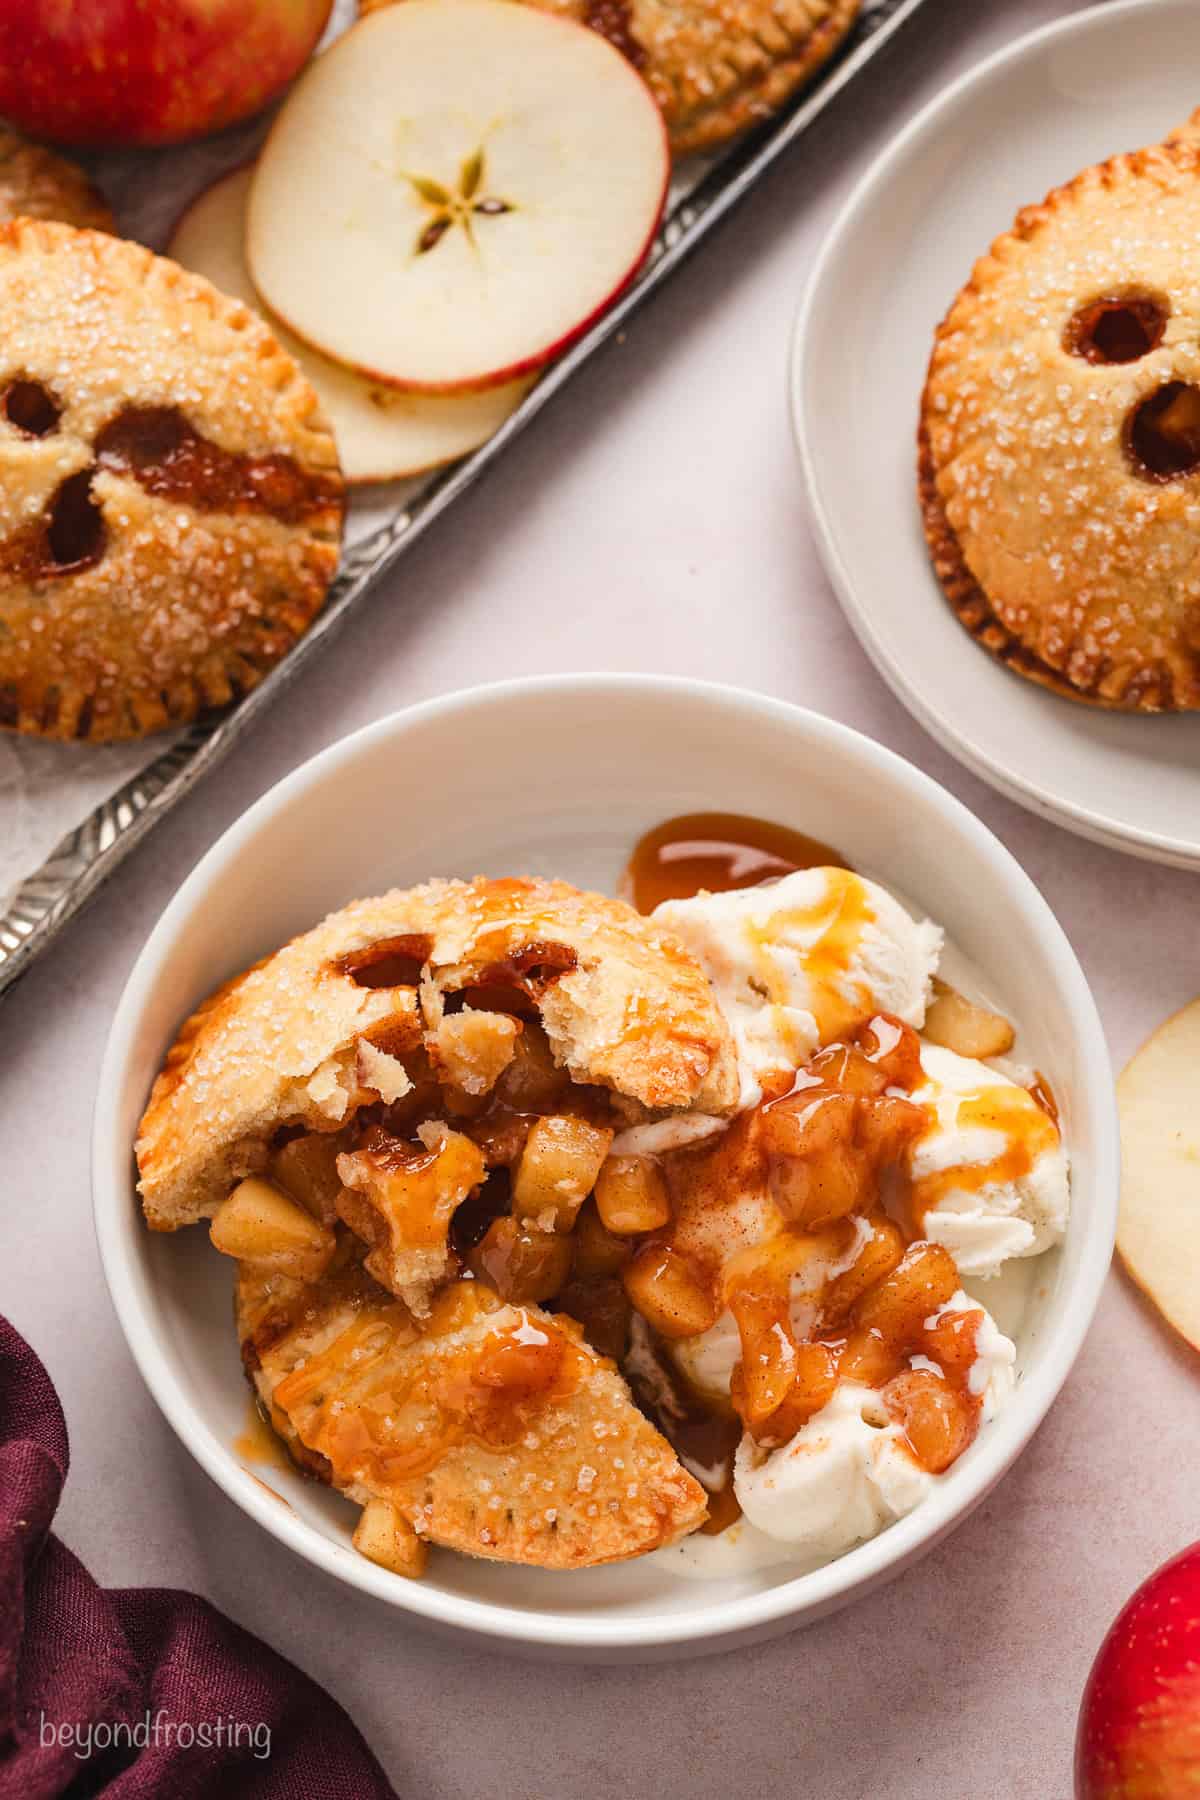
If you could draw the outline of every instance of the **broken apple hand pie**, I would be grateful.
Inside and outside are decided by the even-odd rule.
[[[919,432],[919,490],[926,535],[936,575],[963,626],[1012,670],[1064,696],[1109,708],[1158,713],[1200,708],[1200,134],[1193,120],[1162,143],[1092,167],[1023,212],[978,264],[938,330],[922,402]]]
[[[298,1466],[361,1504],[357,1548],[396,1573],[420,1574],[429,1544],[557,1570],[606,1563],[668,1546],[698,1530],[781,1542],[802,1558],[834,1556],[911,1507],[956,1460],[1011,1387],[1012,1346],[962,1284],[1053,1245],[1066,1222],[1066,1159],[1047,1092],[988,1065],[1014,1043],[1007,1021],[937,983],[941,931],[847,868],[811,867],[746,890],[667,899],[647,918],[622,902],[546,880],[439,881],[349,905],[218,991],[184,1025],[154,1086],[136,1144],[146,1220],[160,1231],[208,1218],[213,1245],[237,1261],[237,1329],[255,1398]]]
[[[609,1310],[614,1331],[628,1314],[606,1234],[589,1260],[574,1229],[619,1129],[698,1106],[720,1117],[737,1103],[737,1072],[732,1040],[702,971],[670,939],[622,903],[548,881],[439,882],[349,906],[219,992],[187,1022],[156,1083],[137,1144],[146,1217],[159,1230],[210,1217],[213,1243],[239,1261],[238,1317],[245,1361],[264,1407],[298,1461],[366,1505],[359,1547],[409,1574],[421,1561],[415,1538],[493,1557],[562,1569],[628,1557],[673,1541],[705,1517],[705,1493],[633,1403],[621,1375],[575,1320],[541,1305],[574,1289],[580,1319]]]

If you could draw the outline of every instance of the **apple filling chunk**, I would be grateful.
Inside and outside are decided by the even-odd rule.
[[[372,1248],[364,1261],[368,1272],[422,1316],[428,1312],[430,1287],[445,1274],[449,1265],[448,1231],[454,1211],[483,1180],[487,1170],[482,1150],[467,1137],[433,1121],[418,1127],[418,1142],[397,1138],[380,1126],[370,1126],[359,1149],[338,1155],[337,1167],[342,1186],[337,1203],[339,1217]]]
[[[1014,1028],[1007,1018],[972,1001],[939,978],[933,977],[933,997],[926,1011],[923,1034],[928,1041],[965,1057],[983,1060],[1007,1054],[1012,1048],[1015,1040]]]
[[[316,1281],[330,1264],[336,1245],[333,1231],[270,1181],[252,1175],[241,1181],[217,1211],[210,1228],[210,1240],[220,1252],[263,1269],[307,1282]]]
[[[339,1150],[344,1147],[344,1139],[339,1135],[313,1132],[292,1137],[272,1151],[267,1165],[270,1180],[298,1202],[323,1225],[333,1227],[338,1219],[337,1199],[342,1187],[336,1164]]]
[[[543,1229],[570,1232],[580,1209],[594,1188],[615,1134],[610,1128],[597,1126],[571,1115],[549,1115],[537,1120],[528,1134],[513,1177],[513,1211],[518,1217],[535,1221]]]
[[[453,1084],[472,1097],[489,1093],[514,1058],[517,1040],[522,1034],[522,1022],[508,1014],[468,1009],[442,1017],[429,1045],[431,1059]]]
[[[370,1499],[364,1507],[352,1538],[355,1549],[374,1563],[396,1574],[412,1579],[419,1578],[424,1572],[428,1555],[427,1545],[416,1533],[411,1525],[393,1505],[382,1499]]]

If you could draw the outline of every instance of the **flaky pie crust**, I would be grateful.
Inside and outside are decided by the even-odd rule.
[[[357,1046],[364,1037],[398,1057],[436,1030],[444,997],[481,982],[515,979],[504,972],[515,967],[531,992],[556,1060],[578,1081],[604,1086],[651,1113],[689,1109],[727,1115],[737,1104],[738,1083],[734,1045],[705,975],[681,946],[623,902],[555,880],[477,878],[471,881],[436,881],[348,905],[221,989],[185,1021],[151,1093],[136,1145],[145,1215],[153,1228],[173,1229],[213,1214],[238,1178],[264,1167],[270,1137],[284,1124],[334,1132],[377,1096],[359,1084]],[[403,944],[425,968],[419,983],[382,987],[360,986],[347,966],[389,944]]]

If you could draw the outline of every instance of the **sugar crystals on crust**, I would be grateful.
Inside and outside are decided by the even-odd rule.
[[[237,1289],[238,1327],[245,1363],[265,1409],[300,1464],[361,1503],[388,1501],[420,1538],[477,1556],[564,1570],[622,1560],[674,1542],[704,1521],[706,1495],[661,1436],[636,1409],[616,1368],[587,1345],[572,1320],[529,1306],[508,1306],[481,1281],[460,1281],[441,1291],[430,1319],[420,1323],[352,1265],[307,1287],[242,1268]]]
[[[264,1168],[272,1136],[283,1126],[333,1132],[383,1095],[379,1082],[406,1079],[401,1059],[410,1052],[446,1056],[446,1009],[462,1001],[485,1008],[492,993],[537,1015],[560,1069],[631,1104],[639,1116],[691,1109],[724,1115],[736,1108],[739,1086],[733,1041],[707,979],[683,947],[625,903],[556,881],[478,878],[473,881],[437,881],[349,905],[216,993],[184,1024],[153,1089],[139,1132],[137,1152],[146,1217],[153,1227],[170,1230],[213,1214],[240,1177]],[[386,1058],[382,1074],[378,1058],[359,1055],[364,1044]]]
[[[0,727],[56,738],[106,740],[136,737],[194,717],[253,688],[307,628],[322,603],[337,563],[344,497],[336,450],[312,389],[260,318],[201,279],[129,241],[60,224],[18,218],[0,233]]]
[[[919,439],[919,495],[935,570],[961,621],[984,645],[1018,672],[1071,697],[1125,710],[1166,711],[1200,707],[1200,137],[1184,127],[1163,145],[1121,156],[1086,171],[1022,214],[979,263],[939,329],[923,398]]]

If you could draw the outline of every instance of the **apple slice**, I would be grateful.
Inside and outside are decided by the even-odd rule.
[[[1196,1000],[1160,1025],[1123,1071],[1117,1085],[1122,1140],[1123,1176],[1117,1246],[1129,1273],[1177,1331],[1200,1350],[1200,1000]]]
[[[382,481],[422,473],[470,452],[488,439],[532,386],[532,376],[482,392],[447,396],[406,394],[375,384],[314,351],[273,319],[268,319],[283,346],[299,362],[321,401],[335,435],[345,480],[354,484]],[[247,165],[212,183],[187,209],[175,227],[167,252],[176,262],[205,277],[224,292],[264,312],[250,278],[244,257],[245,212],[254,169]]]
[[[364,18],[312,64],[274,122],[253,178],[247,218],[247,258],[253,282],[271,310],[325,355],[395,387],[441,393],[492,386],[540,366],[579,335],[629,281],[649,250],[666,195],[670,159],[661,114],[639,74],[603,37],[579,24],[504,0],[408,0]]]

